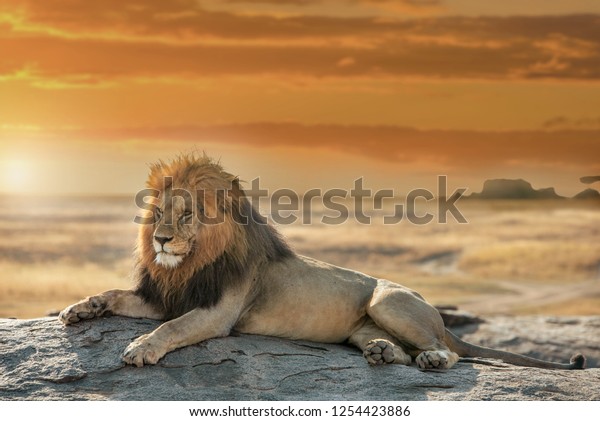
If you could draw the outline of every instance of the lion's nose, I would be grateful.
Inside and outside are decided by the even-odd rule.
[[[154,239],[162,246],[166,245],[165,244],[173,239],[173,237],[158,236],[154,236]]]

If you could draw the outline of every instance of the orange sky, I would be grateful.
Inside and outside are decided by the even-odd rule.
[[[487,177],[526,178],[537,187],[555,186],[560,194],[571,195],[585,188],[578,180],[579,176],[600,174],[600,3],[596,0],[507,0],[486,3],[479,0],[144,0],[46,0],[3,0],[0,4],[0,192],[53,193],[131,193],[142,187],[148,162],[194,148],[220,157],[225,166],[248,181],[260,175],[268,187],[314,188],[351,187],[354,179],[362,176],[374,188],[395,188],[401,193],[410,188],[435,186],[437,174],[448,174],[451,185],[478,190]]]

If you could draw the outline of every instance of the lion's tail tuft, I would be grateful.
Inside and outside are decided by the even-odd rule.
[[[571,357],[570,361],[571,365],[570,363],[572,369],[584,369],[586,366],[586,359],[584,355],[580,354],[576,354]]]

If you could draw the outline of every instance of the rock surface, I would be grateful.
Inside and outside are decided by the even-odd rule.
[[[170,353],[156,366],[137,368],[125,366],[119,356],[130,341],[158,326],[157,322],[115,317],[84,322],[66,328],[53,318],[18,320],[0,319],[0,399],[5,400],[361,400],[365,401],[390,400],[400,401],[421,400],[600,400],[600,369],[577,371],[556,371],[508,366],[498,361],[490,365],[462,361],[447,372],[421,372],[415,367],[395,366],[369,367],[358,350],[344,345],[329,345],[256,336],[243,335],[211,340]],[[597,340],[584,338],[600,338],[600,317],[565,319],[531,318],[493,319],[472,329],[462,327],[465,338],[489,345],[502,344],[503,348],[512,350],[545,349],[557,360],[564,361],[574,352],[587,350],[589,359],[597,362],[600,351]]]

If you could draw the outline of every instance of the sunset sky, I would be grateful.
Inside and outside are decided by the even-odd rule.
[[[260,176],[266,188],[351,188],[354,179],[362,176],[371,188],[395,188],[400,194],[412,188],[436,186],[436,175],[447,173],[451,186],[480,190],[485,178],[526,178],[537,188],[555,186],[559,194],[572,195],[588,187],[578,182],[581,176],[600,175],[600,1],[594,0],[289,0],[1,0],[0,5],[0,193],[71,194],[88,193],[132,193],[143,187],[148,163],[194,149],[220,158],[225,167],[247,181]]]

